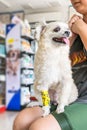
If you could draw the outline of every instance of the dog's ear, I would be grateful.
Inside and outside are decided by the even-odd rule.
[[[10,57],[11,50],[10,49],[7,53],[7,57]]]
[[[47,26],[46,22],[42,22],[40,23],[36,26],[35,33],[35,38],[38,42],[39,41],[41,36],[46,28],[46,24]]]
[[[20,58],[21,57],[20,50],[15,50],[17,53],[17,58]]]

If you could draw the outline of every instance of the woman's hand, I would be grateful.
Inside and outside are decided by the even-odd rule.
[[[82,17],[79,16],[74,14],[71,18],[68,24],[69,24],[69,26],[72,32],[72,36],[70,37],[70,45],[72,45],[78,34],[79,31],[78,30],[80,30],[78,29],[79,28],[79,26],[82,26],[80,25],[81,23],[80,23],[80,20],[82,20]],[[79,24],[78,23],[79,22]],[[79,26],[78,25],[79,25]]]
[[[70,39],[70,44],[72,45],[77,35],[79,35],[81,39],[86,50],[87,50],[87,24],[83,19],[83,18],[77,15],[73,15],[69,22],[69,26],[72,32],[72,35]]]
[[[79,34],[79,32],[82,28],[85,23],[82,18],[82,17],[77,15],[73,15],[70,20],[69,22],[69,26],[72,32],[76,34]]]

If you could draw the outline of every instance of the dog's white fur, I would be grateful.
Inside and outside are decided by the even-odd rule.
[[[65,34],[66,31],[70,32],[70,31],[67,24],[66,23],[58,22],[54,22],[41,26],[41,25],[36,28],[36,37],[38,41],[38,49],[35,56],[34,70],[35,74],[35,81],[34,85],[36,96],[41,105],[42,103],[41,91],[46,90],[48,91],[50,88],[55,89],[58,97],[57,100],[58,106],[56,111],[59,113],[64,112],[64,107],[69,104],[73,102],[77,99],[78,95],[78,92],[76,87],[72,78],[71,63],[69,57],[69,51],[70,49],[69,44],[65,44],[58,42],[53,41],[53,37],[61,38],[62,37],[68,37]],[[48,106],[43,106],[44,113],[43,116],[48,115],[50,112],[50,107]],[[55,28],[59,27],[59,31],[54,31]]]

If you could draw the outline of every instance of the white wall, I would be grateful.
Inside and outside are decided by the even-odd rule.
[[[71,15],[78,14],[76,15],[83,16],[77,12],[76,11],[72,6],[69,6],[69,19],[73,16]]]
[[[60,8],[60,10],[56,12],[51,12],[43,13],[39,13],[29,14],[25,15],[25,18],[28,19],[29,22],[36,22],[41,21],[44,17],[46,21],[55,21],[53,20],[60,21],[65,21],[66,22],[67,21],[69,16],[67,15],[69,15],[68,12],[68,7],[64,7]]]

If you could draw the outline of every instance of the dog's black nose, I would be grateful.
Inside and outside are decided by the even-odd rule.
[[[69,31],[66,31],[65,30],[64,35],[68,37],[70,34],[70,32]]]
[[[56,32],[60,31],[60,27],[57,27],[52,31]]]

